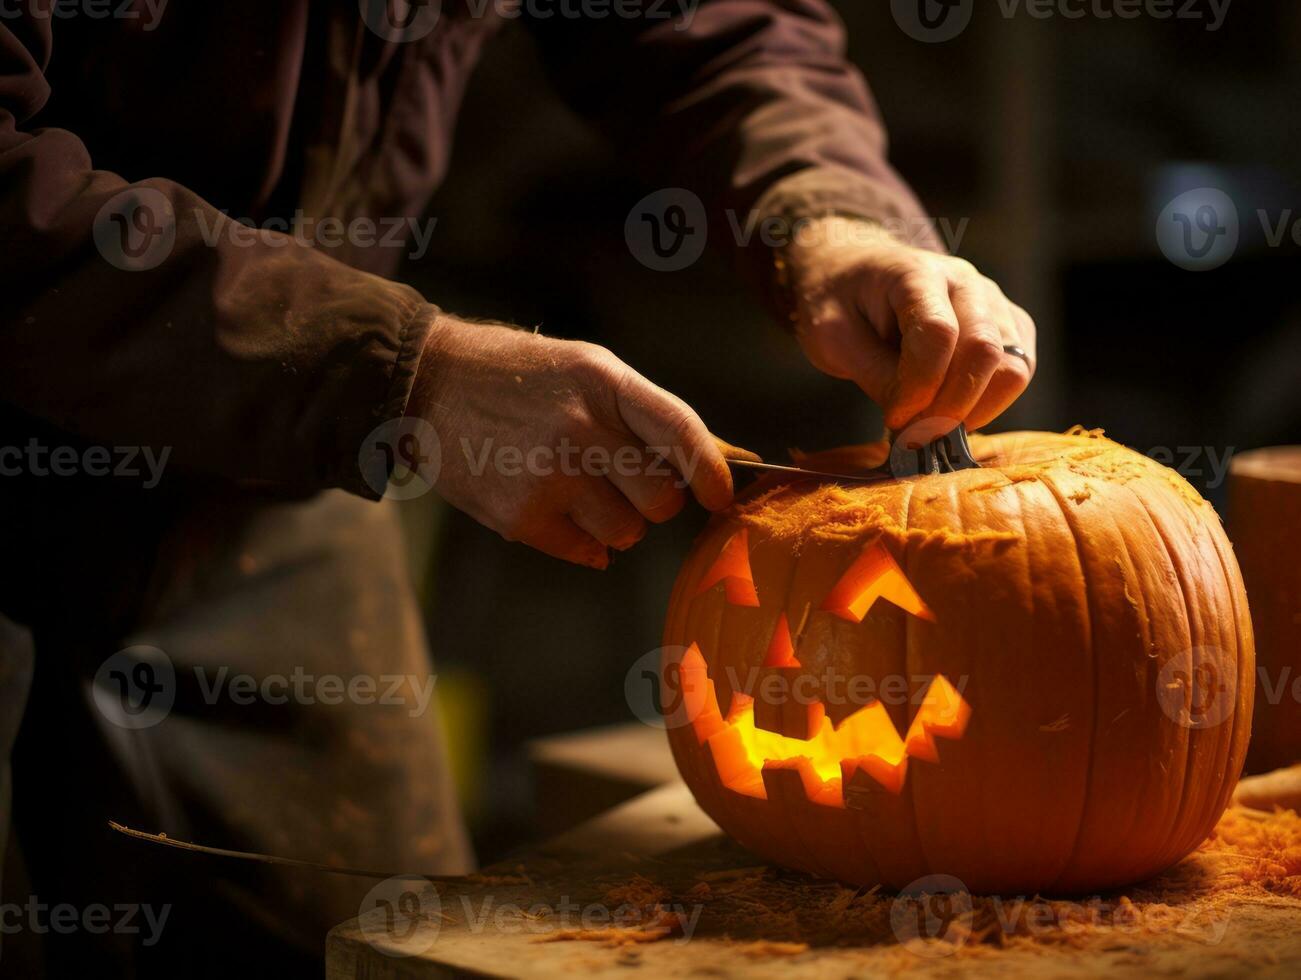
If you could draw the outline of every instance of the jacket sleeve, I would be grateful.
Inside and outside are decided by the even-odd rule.
[[[618,17],[613,10],[601,20],[554,17],[532,23],[551,73],[574,106],[600,123],[635,158],[643,175],[653,180],[676,180],[702,197],[723,227],[757,228],[764,219],[781,219],[787,227],[805,218],[833,212],[875,220],[902,230],[915,244],[936,249],[941,247],[916,198],[887,161],[885,131],[863,76],[847,61],[844,25],[823,0],[645,0],[635,17]]]
[[[43,70],[50,56],[52,18],[46,10],[0,20],[0,388],[0,401],[93,442],[171,447],[176,463],[226,477],[264,482],[295,491],[339,486],[373,498],[357,464],[360,447],[371,428],[403,411],[423,341],[435,311],[409,288],[350,268],[282,234],[245,229],[185,188],[161,178],[132,183],[94,167],[86,146],[68,130],[24,128],[51,95]],[[24,9],[47,8],[49,0],[40,0]]]

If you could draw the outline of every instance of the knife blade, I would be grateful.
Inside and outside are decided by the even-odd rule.
[[[833,473],[794,466],[767,463],[755,453],[732,445],[715,437],[716,442],[728,465],[736,468],[787,476],[792,478],[839,482],[869,483],[927,474],[939,474],[980,467],[971,452],[964,423],[924,446],[912,448],[900,444],[899,433],[888,433],[891,444],[887,461],[876,468],[858,473]]]

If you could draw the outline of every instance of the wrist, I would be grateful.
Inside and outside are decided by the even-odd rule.
[[[463,333],[466,324],[458,318],[431,307],[431,321],[428,327],[413,381],[410,397],[404,415],[430,419],[438,403],[440,393],[445,390],[445,380],[458,351],[464,347]]]

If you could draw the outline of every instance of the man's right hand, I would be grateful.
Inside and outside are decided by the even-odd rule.
[[[645,535],[646,522],[665,522],[682,509],[686,485],[704,508],[719,510],[731,503],[733,489],[729,468],[704,423],[685,402],[642,377],[605,349],[588,343],[552,339],[502,325],[473,323],[440,314],[426,344],[406,413],[431,423],[442,445],[442,464],[434,487],[444,499],[509,540],[526,543],[550,555],[599,569],[608,566],[608,548],[628,549]]]

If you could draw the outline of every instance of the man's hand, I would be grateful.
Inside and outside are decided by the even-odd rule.
[[[791,294],[797,338],[811,363],[828,374],[857,383],[884,410],[887,427],[898,432],[917,419],[951,420],[977,429],[997,417],[1025,390],[1032,376],[1035,357],[1035,326],[1030,316],[968,262],[907,245],[874,224],[840,217],[825,217],[808,225],[782,253]],[[1003,351],[1007,345],[1023,348],[1031,363]],[[954,425],[948,423],[933,434],[939,435]]]
[[[731,503],[733,489],[729,469],[703,421],[684,401],[646,380],[605,349],[591,344],[552,339],[500,325],[472,323],[440,315],[427,342],[407,412],[432,424],[442,445],[442,464],[435,488],[446,500],[509,540],[521,541],[555,557],[601,569],[608,565],[608,548],[628,549],[645,535],[646,522],[665,522],[682,509],[686,485],[704,507],[717,511]]]

